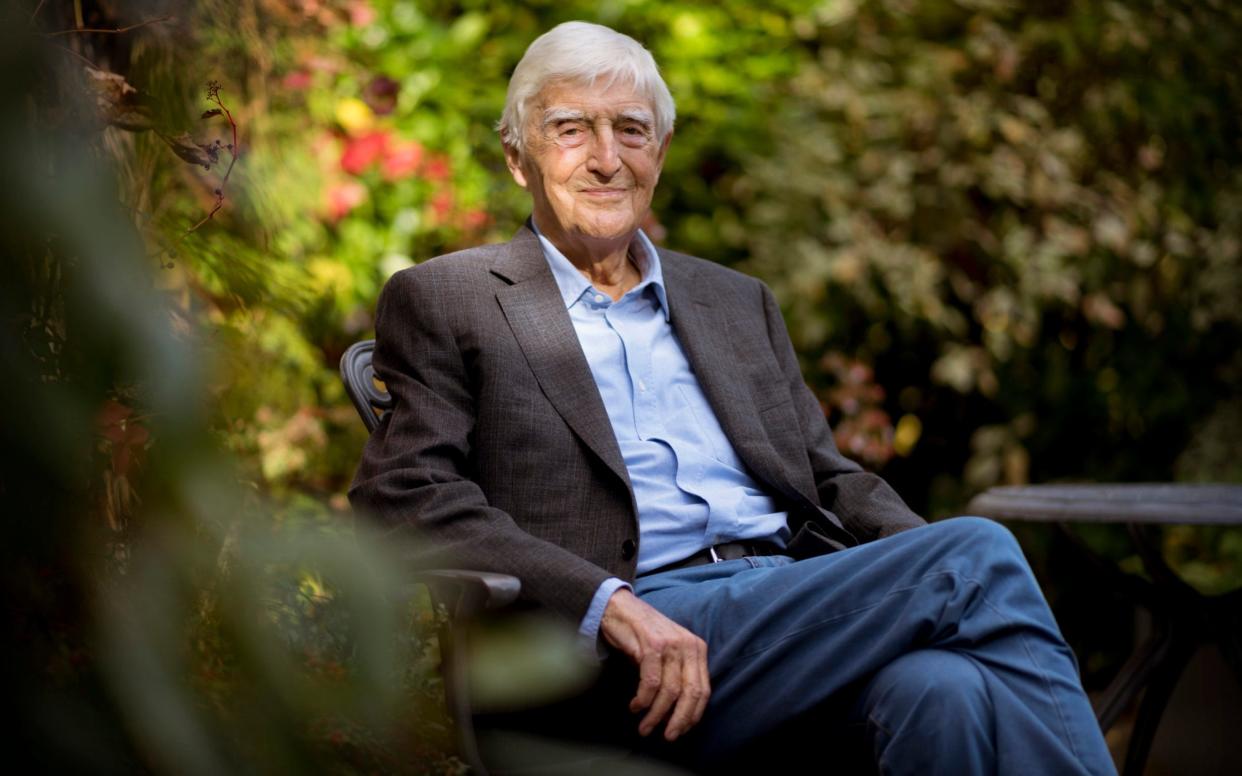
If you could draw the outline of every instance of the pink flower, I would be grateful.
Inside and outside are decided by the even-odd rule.
[[[384,178],[391,181],[410,177],[417,172],[422,162],[424,154],[424,148],[416,141],[399,141],[388,146],[381,162],[381,167]]]
[[[349,180],[330,186],[326,192],[326,207],[329,217],[334,221],[338,221],[367,199],[367,189],[357,181]]]
[[[308,72],[304,70],[297,70],[286,74],[282,80],[282,85],[285,89],[292,90],[304,90],[308,88],[312,85],[312,75]]]
[[[378,131],[364,134],[348,140],[342,153],[340,161],[341,167],[344,171],[353,175],[358,175],[377,162],[385,153],[388,147],[389,139],[388,132]]]
[[[351,24],[356,27],[362,27],[367,26],[374,22],[377,17],[375,9],[365,0],[355,0],[349,4],[348,9]]]

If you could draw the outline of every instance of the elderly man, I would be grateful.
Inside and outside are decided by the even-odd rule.
[[[672,136],[674,104],[650,54],[632,39],[601,26],[574,22],[553,29],[532,43],[513,75],[499,129],[510,173],[532,197],[532,218],[511,241],[434,259],[393,276],[379,299],[375,365],[397,402],[366,448],[351,494],[354,503],[398,529],[413,528],[454,563],[520,577],[524,597],[565,617],[602,650],[623,656],[636,678],[627,706],[638,732],[701,768],[719,767],[787,726],[813,722],[812,752],[830,731],[853,730],[883,773],[1108,773],[1114,770],[1066,646],[1015,541],[997,524],[969,517],[925,525],[882,480],[839,455],[818,401],[803,383],[778,307],[763,283],[703,260],[655,247],[641,230]]]

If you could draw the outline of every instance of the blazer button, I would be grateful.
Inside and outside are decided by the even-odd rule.
[[[636,551],[636,543],[631,539],[625,539],[621,546],[622,559],[627,561],[632,559],[635,555]]]

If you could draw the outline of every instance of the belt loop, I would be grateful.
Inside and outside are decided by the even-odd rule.
[[[712,563],[718,563],[722,560],[717,553],[714,545],[710,545],[708,549],[709,556],[711,557]]]

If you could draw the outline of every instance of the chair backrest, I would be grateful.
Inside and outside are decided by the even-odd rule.
[[[391,396],[376,379],[372,362],[375,340],[363,340],[350,346],[343,354],[340,363],[340,372],[346,391],[369,432],[373,432],[393,407],[393,400]]]

